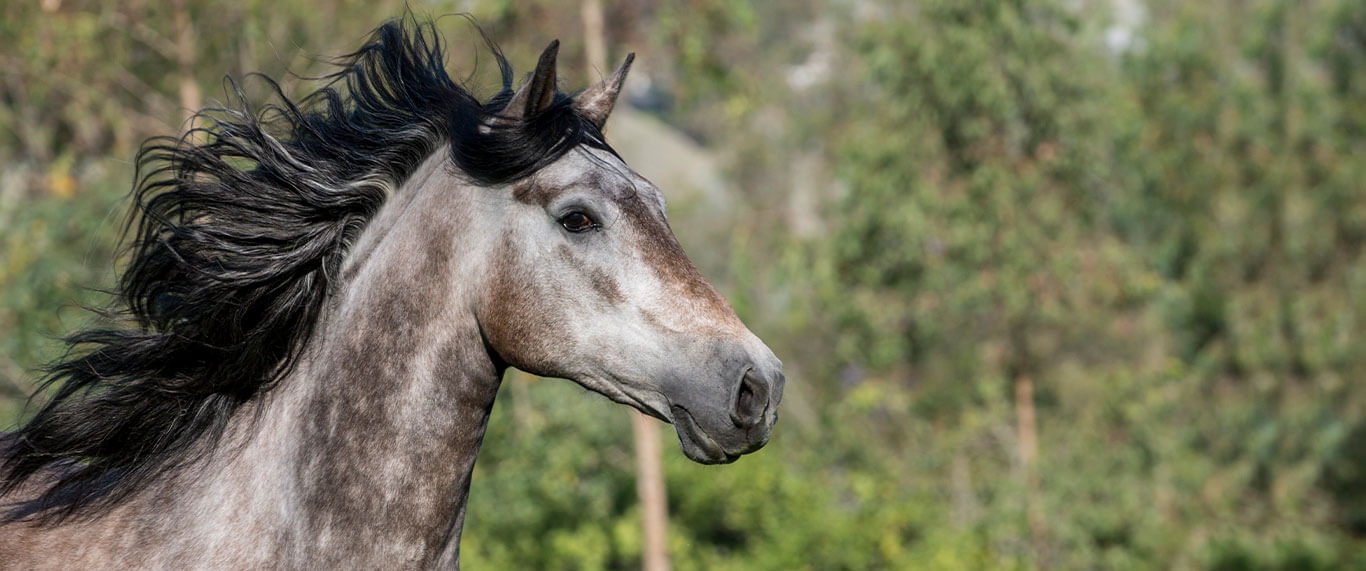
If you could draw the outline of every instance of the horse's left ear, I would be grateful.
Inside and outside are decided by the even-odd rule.
[[[513,96],[502,112],[502,118],[509,119],[529,118],[552,104],[557,91],[556,62],[559,45],[559,40],[553,40],[540,56],[537,67],[531,76]]]
[[[574,107],[580,114],[594,123],[598,128],[602,129],[615,104],[617,98],[634,59],[634,53],[630,53],[626,58],[624,62],[613,74],[581,93],[575,98]]]

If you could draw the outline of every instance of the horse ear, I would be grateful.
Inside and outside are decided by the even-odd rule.
[[[608,117],[612,111],[622,86],[634,59],[634,53],[630,53],[626,58],[624,62],[611,76],[604,79],[577,96],[574,103],[574,107],[580,114],[594,123],[599,129],[603,128]]]
[[[556,84],[556,60],[560,41],[554,40],[547,47],[540,56],[537,67],[531,76],[513,96],[503,111],[502,117],[512,119],[529,117],[550,106],[557,91]]]

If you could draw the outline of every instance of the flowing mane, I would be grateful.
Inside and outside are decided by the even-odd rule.
[[[512,69],[494,44],[488,42],[502,75],[501,91],[484,103],[446,74],[442,43],[432,23],[418,23],[410,17],[380,26],[361,49],[343,58],[320,90],[291,101],[271,79],[264,79],[277,101],[253,105],[233,82],[233,107],[207,109],[196,115],[200,126],[184,137],[151,139],[140,149],[128,238],[129,264],[121,277],[109,324],[70,335],[68,355],[50,367],[39,392],[49,394],[46,404],[3,444],[0,493],[9,493],[29,482],[46,486],[38,497],[7,506],[6,518],[55,522],[70,516],[96,515],[122,502],[148,482],[211,451],[230,418],[244,404],[269,390],[295,366],[338,279],[348,248],[385,201],[426,158],[446,143],[462,176],[486,186],[518,180],[582,144],[609,151],[597,126],[572,108],[570,97],[558,91],[548,109],[523,119],[500,121],[497,115],[512,97]]]

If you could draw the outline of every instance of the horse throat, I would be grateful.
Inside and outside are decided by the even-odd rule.
[[[489,360],[475,331],[438,342],[402,335],[384,341],[343,343],[330,349],[336,356],[322,360],[296,419],[298,451],[292,477],[296,483],[300,533],[316,543],[317,552],[303,559],[313,563],[330,560],[348,564],[368,558],[425,565],[458,558],[458,547],[471,476],[502,372]]]

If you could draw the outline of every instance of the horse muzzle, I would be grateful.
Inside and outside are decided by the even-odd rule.
[[[744,368],[725,406],[689,405],[685,403],[671,403],[670,410],[682,451],[689,459],[704,464],[723,464],[733,462],[741,456],[762,448],[768,441],[777,418],[777,410],[785,384],[785,378],[779,367],[763,367],[751,365]]]

